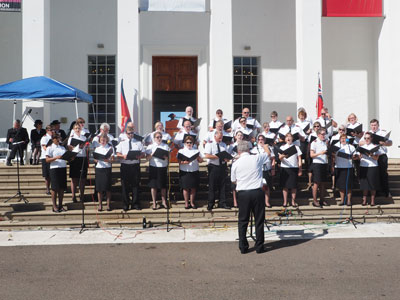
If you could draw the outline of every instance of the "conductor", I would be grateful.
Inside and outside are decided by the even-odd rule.
[[[238,143],[237,148],[239,158],[233,163],[231,173],[231,179],[233,183],[236,183],[236,189],[238,196],[238,203],[239,211],[238,222],[239,248],[242,254],[247,253],[249,246],[246,236],[250,213],[253,212],[255,219],[256,237],[255,248],[257,253],[264,253],[264,231],[265,209],[264,192],[262,191],[263,181],[263,165],[267,163],[268,159],[268,155],[265,153],[260,153],[260,155],[250,155],[248,142],[241,142]],[[268,148],[268,144],[263,147]]]

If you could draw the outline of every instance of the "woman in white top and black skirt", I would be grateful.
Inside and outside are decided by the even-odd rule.
[[[291,133],[287,133],[285,136],[285,140],[286,144],[282,145],[279,149],[279,158],[281,162],[280,179],[280,184],[282,188],[283,198],[283,207],[287,207],[288,193],[291,189],[292,202],[291,203],[293,207],[297,207],[296,201],[297,185],[297,178],[302,175],[302,162],[301,157],[302,153],[299,147],[293,144],[293,137]],[[297,153],[289,156],[289,154],[281,153],[281,152],[286,150],[289,151],[291,147],[296,147],[292,151]]]
[[[167,208],[167,204],[166,200],[167,194],[168,176],[167,171],[168,173],[169,155],[170,149],[167,144],[162,142],[163,136],[162,132],[156,131],[153,135],[152,139],[154,142],[146,148],[147,159],[149,160],[149,182],[148,184],[151,189],[151,193],[153,204],[152,210],[158,209],[156,204],[157,194],[157,190],[160,189],[161,193],[162,205],[161,203],[160,208]],[[164,154],[160,157],[153,156],[157,149],[160,149]]]
[[[311,189],[313,185],[312,184],[312,160],[309,154],[310,152],[310,147],[312,142],[317,139],[317,131],[321,128],[321,124],[317,121],[318,122],[314,122],[313,127],[313,132],[310,134],[309,135],[307,139],[308,144],[307,147],[307,152],[308,154],[306,156],[308,168],[307,167],[308,177],[308,181],[307,190]]]
[[[263,153],[267,153],[268,157],[267,163],[263,165],[263,183],[264,181],[263,189],[265,193],[265,203],[266,207],[270,208],[272,207],[269,200],[270,200],[270,191],[272,188],[272,178],[275,174],[275,156],[273,152],[270,148],[270,146],[269,145],[267,149],[270,151],[266,152],[264,147],[265,145],[265,138],[263,134],[259,134],[257,138],[257,144],[250,152],[251,154],[255,154],[257,155]]]
[[[370,191],[371,196],[371,200],[370,205],[375,207],[375,202],[376,190],[379,190],[381,186],[379,178],[380,179],[378,163],[379,156],[385,153],[379,148],[375,151],[371,153],[361,153],[365,150],[373,150],[379,146],[372,144],[372,138],[371,134],[367,132],[364,136],[365,144],[359,147],[358,152],[360,152],[360,158],[361,156],[360,165],[360,189],[363,190],[363,200],[362,205],[365,206],[367,205],[367,201],[368,191]]]
[[[69,150],[75,149],[73,148],[77,147],[70,144],[79,141],[79,148],[81,149],[73,161],[70,162],[70,169],[69,176],[71,179],[71,185],[72,199],[75,204],[77,202],[76,195],[76,189],[79,184],[81,199],[83,201],[86,179],[87,175],[88,165],[86,158],[86,148],[85,144],[86,142],[86,138],[82,132],[81,125],[76,122],[67,143]]]
[[[114,150],[107,133],[102,133],[98,139],[99,146],[95,148],[93,155],[94,155],[95,169],[95,187],[98,194],[98,211],[103,211],[102,199],[103,201],[103,193],[106,193],[106,201],[107,205],[106,210],[111,211],[110,203],[111,199],[112,175],[112,164],[114,157]]]
[[[326,138],[326,128],[320,128],[317,132],[317,139],[311,143],[310,148],[310,156],[313,160],[312,168],[313,176],[313,186],[312,190],[313,198],[313,206],[318,207],[324,206],[328,206],[327,202],[323,200],[323,198],[325,191],[325,184],[327,181],[328,171],[328,145],[329,141]],[[319,204],[317,201],[318,187],[320,191],[320,199]]]
[[[64,191],[66,187],[66,161],[61,159],[62,155],[67,151],[64,147],[60,145],[60,135],[54,134],[52,137],[53,144],[46,148],[46,162],[50,164],[51,193],[53,212],[60,212],[65,211],[62,205],[63,201]],[[57,203],[57,195],[58,197],[58,206]]]
[[[341,134],[338,147],[340,148],[333,157],[332,166],[334,166],[335,182],[336,187],[339,189],[341,201],[340,201],[339,205],[343,205],[347,204],[349,206],[351,205],[351,201],[353,184],[354,176],[353,159],[357,159],[359,157],[355,155],[354,156],[355,148],[353,145],[347,144],[347,138],[346,134]],[[346,195],[346,201],[344,200]]]
[[[198,149],[193,149],[194,141],[194,137],[188,136],[183,140],[184,147],[178,151],[178,155],[177,155],[179,166],[179,182],[180,186],[183,190],[183,194],[185,202],[185,209],[193,208],[196,209],[195,201],[196,191],[197,190],[200,178],[199,173],[199,162],[202,162],[203,160]],[[195,154],[197,156],[194,160],[190,161],[188,160],[180,159],[181,155],[185,156],[188,159],[192,158]],[[188,203],[190,198],[190,204]]]

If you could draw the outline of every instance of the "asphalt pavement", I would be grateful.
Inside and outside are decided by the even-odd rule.
[[[253,252],[244,255],[240,253],[236,242],[112,244],[38,246],[17,246],[0,248],[0,299],[192,299],[392,299],[400,299],[400,277],[399,273],[400,253],[400,238],[359,238],[354,239],[275,240],[266,242],[266,252],[261,254]]]

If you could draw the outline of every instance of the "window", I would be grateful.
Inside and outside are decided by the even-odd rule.
[[[94,132],[99,127],[101,123],[106,122],[110,124],[110,134],[115,136],[116,132],[116,87],[115,83],[116,79],[115,70],[115,56],[88,56],[88,93],[93,96],[94,108],[97,117],[96,121],[92,108],[89,108],[89,118],[88,123],[90,132]]]
[[[234,97],[233,101],[234,105],[234,120],[242,115],[242,109],[247,106],[250,110],[250,114],[253,118],[260,119],[259,111],[258,106],[258,86],[259,82],[258,73],[258,57],[233,57],[233,79],[234,85],[233,90]]]

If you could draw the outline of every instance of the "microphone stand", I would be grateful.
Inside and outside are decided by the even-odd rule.
[[[357,228],[356,224],[363,224],[363,222],[357,221],[353,218],[353,201],[351,201],[350,204],[350,215],[344,223],[345,224],[347,224],[352,223],[355,228],[356,230]],[[348,168],[347,173],[346,181],[346,185],[345,194],[344,203],[347,204],[348,198],[348,188],[349,176],[350,168]],[[353,171],[354,173],[354,164],[353,159],[351,160]],[[349,152],[350,154],[351,152],[349,145],[350,146],[351,145],[347,144]],[[346,142],[348,142],[347,140]]]
[[[17,159],[17,190],[16,194],[9,198],[4,201],[4,203],[6,203],[10,200],[17,197],[19,199],[18,201],[19,203],[22,199],[26,205],[29,201],[26,198],[22,193],[20,187],[20,180],[19,165],[19,161],[21,150],[20,145],[24,142],[22,141],[19,142],[15,142],[11,144],[17,147],[18,147]]]

